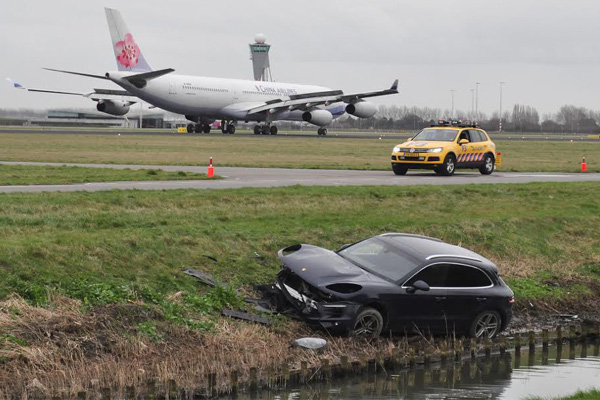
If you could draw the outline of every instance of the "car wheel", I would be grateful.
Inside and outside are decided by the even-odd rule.
[[[494,338],[500,331],[502,324],[502,319],[500,315],[497,311],[488,310],[481,313],[474,319],[472,323],[470,328],[469,333],[471,337],[480,338]]]
[[[493,173],[494,167],[494,161],[495,163],[494,157],[490,154],[486,154],[484,157],[484,165],[479,168],[480,173],[485,175],[489,175]]]
[[[383,318],[380,312],[373,308],[367,307],[359,312],[355,320],[354,326],[351,332],[351,336],[370,337],[376,337],[380,335],[383,329]]]
[[[456,166],[456,160],[454,156],[455,155],[449,154],[445,157],[443,165],[440,168],[440,174],[446,176],[450,176],[454,174]]]
[[[397,164],[392,164],[392,169],[395,175],[404,175],[407,173],[408,169],[408,167]]]

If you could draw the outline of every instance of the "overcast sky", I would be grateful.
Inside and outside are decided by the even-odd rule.
[[[60,0],[0,0],[0,76],[12,78],[30,87],[84,92],[96,87],[117,88],[113,83],[45,71],[40,68],[47,67],[99,74],[116,69],[103,7],[118,8],[153,69],[172,67],[180,74],[253,79],[248,47],[257,32],[264,33],[272,46],[270,58],[273,78],[281,82],[316,84],[343,90],[347,93],[387,88],[398,77],[401,94],[375,100],[379,104],[389,104],[450,109],[453,89],[456,109],[470,111],[474,84],[479,81],[479,109],[489,115],[499,109],[499,82],[504,80],[503,109],[508,111],[516,103],[536,107],[541,115],[557,111],[562,105],[569,104],[599,110],[600,82],[600,2],[589,0],[554,1],[506,0],[315,0],[293,1],[271,0],[224,0],[212,1],[154,0],[106,1]],[[83,98],[17,91],[3,79],[0,83],[0,108],[94,107],[93,102]]]

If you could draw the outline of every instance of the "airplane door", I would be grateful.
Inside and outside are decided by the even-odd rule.
[[[169,86],[169,94],[173,94],[171,95],[177,94],[176,84],[172,83],[170,83]]]

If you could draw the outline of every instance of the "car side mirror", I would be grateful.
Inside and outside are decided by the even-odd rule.
[[[462,139],[460,139],[459,142],[460,145],[468,144],[469,142],[469,140],[464,138]]]
[[[407,292],[412,293],[416,292],[416,290],[426,291],[430,291],[430,286],[425,282],[421,280],[416,280],[412,285],[407,288]]]

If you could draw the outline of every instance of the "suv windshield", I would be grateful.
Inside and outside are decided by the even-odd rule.
[[[424,141],[444,141],[449,142],[453,141],[457,134],[458,130],[454,129],[424,129],[416,135],[413,139],[413,141],[421,140]]]
[[[387,243],[376,238],[370,238],[340,250],[338,254],[358,266],[366,270],[379,276],[395,282],[399,281],[403,277],[417,266],[418,262],[409,255],[400,251],[399,249]]]

